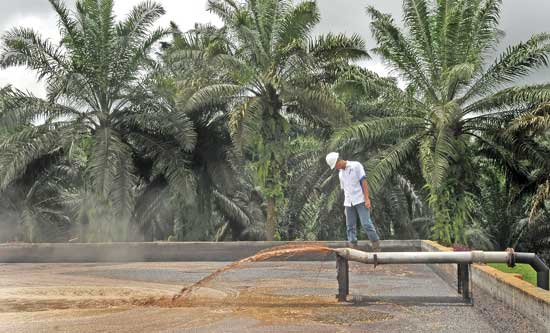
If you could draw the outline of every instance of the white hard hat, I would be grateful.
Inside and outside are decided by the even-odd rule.
[[[326,155],[326,161],[328,165],[331,169],[334,169],[336,165],[336,163],[339,157],[339,153],[335,152],[332,152]]]

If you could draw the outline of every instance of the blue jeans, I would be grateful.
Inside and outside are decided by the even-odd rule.
[[[379,237],[375,228],[373,222],[371,218],[369,209],[365,207],[365,202],[358,204],[351,207],[345,207],[346,215],[347,235],[348,241],[353,242],[357,242],[357,217],[359,217],[361,224],[366,231],[368,237],[370,241],[378,241]]]

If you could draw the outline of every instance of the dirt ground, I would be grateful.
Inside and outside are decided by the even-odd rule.
[[[350,300],[345,303],[336,303],[337,282],[334,262],[272,262],[248,264],[240,269],[229,271],[194,292],[189,299],[174,305],[167,301],[183,287],[188,286],[226,264],[210,262],[59,264],[0,264],[0,332],[285,332],[466,332],[537,331],[524,319],[511,314],[510,310],[494,300],[483,302],[487,296],[473,291],[475,305],[464,304],[460,295],[425,265],[392,265],[374,267],[350,262]],[[482,304],[491,304],[489,310]]]

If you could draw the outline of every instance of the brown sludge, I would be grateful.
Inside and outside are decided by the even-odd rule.
[[[292,244],[275,247],[263,250],[254,255],[229,264],[217,270],[193,284],[183,289],[177,294],[173,296],[140,296],[128,298],[102,299],[85,299],[73,300],[69,298],[50,300],[44,299],[22,302],[9,301],[5,306],[4,310],[21,312],[28,311],[39,311],[59,309],[88,309],[140,307],[181,308],[201,306],[210,307],[224,306],[237,307],[235,311],[256,314],[254,308],[257,307],[267,315],[272,312],[277,313],[290,307],[295,306],[302,309],[299,313],[310,313],[313,309],[330,308],[337,305],[336,299],[310,295],[305,296],[291,296],[271,295],[269,288],[243,291],[236,295],[223,299],[208,297],[202,297],[194,292],[201,288],[228,270],[242,268],[245,264],[264,261],[274,258],[284,258],[311,253],[317,253],[329,255],[334,252],[331,248],[318,244],[310,243],[308,244]]]

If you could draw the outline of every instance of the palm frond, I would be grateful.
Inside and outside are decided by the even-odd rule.
[[[173,139],[186,151],[191,151],[195,147],[197,140],[197,136],[194,125],[187,115],[184,112],[172,111],[165,111],[156,113],[148,112],[150,113],[142,112],[125,114],[121,123],[134,129],[138,129],[143,132],[160,137],[169,137]]]
[[[417,52],[423,56],[423,61],[427,64],[431,64],[432,76],[438,76],[437,69],[437,59],[435,55],[434,45],[431,28],[431,20],[429,4],[424,0],[405,0],[403,2],[404,22],[420,47],[417,47]]]
[[[532,134],[542,134],[550,128],[550,103],[544,103],[533,110],[533,111],[524,113],[520,116],[514,119],[509,126],[508,130],[512,132],[529,132]]]
[[[71,17],[71,13],[62,0],[49,0],[50,3],[58,16],[58,19],[61,32],[65,37],[64,43],[73,44],[80,42],[81,38],[79,31],[77,29],[77,22]]]
[[[414,82],[424,91],[427,97],[434,101],[438,101],[439,98],[426,75],[424,67],[419,61],[419,57],[414,48],[404,36],[391,17],[380,12],[373,7],[369,7],[368,12],[372,18],[371,27],[372,32],[379,46],[374,50],[388,60],[399,70],[403,73],[407,80]]]
[[[128,221],[134,210],[136,178],[134,168],[131,152],[126,146],[125,149],[118,150],[116,165],[116,170],[113,179],[112,195],[110,195],[110,199],[118,214],[122,221]]]
[[[305,119],[315,124],[319,124],[326,125],[330,122],[334,127],[346,123],[347,114],[344,104],[337,100],[337,99],[329,88],[325,86],[318,86],[316,90],[310,89],[300,89],[292,91],[285,91],[283,96],[289,101],[295,100],[298,104],[289,106],[287,111],[296,114]]]
[[[494,94],[481,99],[465,107],[463,113],[464,115],[474,113],[479,115],[506,109],[518,109],[525,106],[536,105],[548,102],[550,99],[550,84],[540,84],[540,85],[518,86],[512,87],[501,90]]]
[[[230,220],[230,224],[234,225],[233,227],[237,227],[235,225],[238,225],[237,229],[241,229],[244,231],[248,226],[252,224],[252,220],[247,212],[229,197],[225,195],[218,191],[214,191],[214,196],[216,204],[218,208],[227,219]]]
[[[535,70],[539,68],[548,66],[550,51],[550,34],[543,33],[532,36],[528,41],[509,47],[483,74],[471,87],[461,100],[463,102],[475,97],[486,93],[522,78]]]
[[[54,45],[50,40],[42,38],[37,31],[27,28],[13,28],[4,34],[1,39],[2,43],[0,62],[0,67],[4,68],[16,66],[26,66],[38,73],[38,79],[47,78],[67,66],[65,56],[62,47]]]
[[[126,38],[130,41],[133,41],[147,36],[149,30],[157,19],[161,17],[165,12],[164,8],[158,3],[151,1],[144,1],[133,7],[127,17],[116,26],[117,34]]]
[[[216,84],[209,86],[205,87],[196,92],[187,102],[185,106],[185,110],[192,110],[220,105],[222,105],[228,102],[232,99],[241,96],[243,89],[241,85],[229,84]]]
[[[67,138],[67,132],[60,130],[56,130],[46,125],[36,127],[32,127],[21,129],[17,132],[5,138],[0,145],[0,191],[5,189],[12,182],[22,176],[32,162],[48,154],[53,154],[60,149]]]
[[[331,147],[335,148],[343,146],[351,141],[355,141],[361,145],[367,145],[398,136],[406,135],[422,129],[425,125],[425,121],[421,118],[409,117],[389,117],[385,118],[380,118],[371,120],[338,130],[334,135],[331,141]]]
[[[239,148],[240,147],[244,147],[253,141],[260,125],[262,107],[260,99],[256,97],[246,99],[237,106],[233,107],[229,114],[228,125],[231,136]]]
[[[546,182],[540,185],[531,203],[531,207],[529,213],[529,221],[531,222],[536,215],[546,204],[550,198],[550,180],[547,180]]]
[[[406,161],[410,159],[417,151],[420,135],[417,134],[405,139],[385,150],[381,152],[379,157],[371,158],[367,163],[367,168],[368,172],[367,177],[372,192],[377,192],[382,188],[388,179],[396,174],[400,168],[404,165]]]
[[[105,199],[110,197],[118,167],[117,163],[119,154],[123,154],[126,148],[116,132],[112,129],[108,127],[104,127],[97,130],[94,136],[95,141],[94,150],[91,158],[90,167],[90,173],[94,183],[95,191]]]
[[[0,127],[9,128],[15,128],[46,120],[51,121],[62,119],[71,119],[83,115],[71,107],[47,101],[36,97],[30,93],[26,93],[15,89],[4,89],[0,94],[3,103],[3,107],[0,111]]]
[[[472,24],[472,29],[470,33],[470,42],[466,43],[464,50],[465,59],[477,58],[480,53],[489,53],[494,46],[498,43],[499,39],[504,33],[498,29],[502,0],[484,0],[477,9]]]
[[[475,70],[475,65],[470,63],[465,63],[456,65],[451,68],[448,73],[445,73],[445,95],[447,100],[453,100],[458,92],[459,87],[463,84],[470,82]]]
[[[208,11],[220,17],[226,24],[231,23],[234,13],[240,9],[238,5],[232,0],[208,0],[207,7]]]
[[[433,164],[431,177],[429,179],[430,185],[434,188],[439,188],[447,175],[450,166],[454,161],[458,160],[459,148],[456,146],[461,144],[454,138],[452,133],[448,127],[441,126],[435,139],[433,153]]]
[[[302,40],[306,39],[313,28],[320,21],[320,14],[315,1],[305,1],[300,3],[282,17],[275,36],[278,47],[285,47],[296,40]],[[272,1],[265,1],[268,3]],[[277,3],[274,0],[273,3]]]

